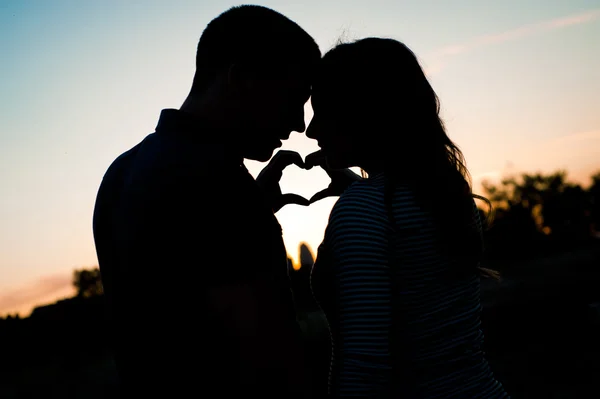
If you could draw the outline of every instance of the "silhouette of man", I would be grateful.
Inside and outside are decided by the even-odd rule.
[[[190,93],[180,109],[163,109],[155,132],[115,160],[105,174],[97,196],[93,219],[95,243],[109,311],[110,328],[123,397],[198,395],[205,393],[222,397],[237,395],[269,397],[307,397],[307,389],[301,344],[287,273],[287,256],[275,212],[288,203],[308,205],[308,200],[293,194],[282,194],[278,184],[283,169],[291,164],[304,166],[298,153],[280,150],[255,180],[243,165],[244,159],[267,161],[292,131],[304,132],[304,105],[309,98],[311,73],[321,54],[313,38],[293,21],[266,7],[248,5],[231,8],[212,20],[201,35],[197,50],[195,75]]]

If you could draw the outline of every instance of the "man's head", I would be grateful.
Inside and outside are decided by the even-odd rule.
[[[196,60],[196,71],[190,97],[201,98],[203,103],[212,102],[211,108],[218,107],[221,120],[234,137],[227,138],[231,144],[244,158],[265,161],[271,157],[274,149],[281,145],[281,140],[288,138],[291,131],[304,132],[304,105],[309,98],[312,75],[315,65],[320,61],[321,53],[313,38],[297,24],[281,14],[268,8],[254,5],[244,5],[231,8],[212,20],[205,29],[198,44]]]

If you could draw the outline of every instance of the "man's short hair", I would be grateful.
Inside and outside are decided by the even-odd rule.
[[[196,71],[192,91],[197,91],[205,89],[219,72],[233,64],[240,64],[256,73],[273,76],[286,67],[312,68],[321,58],[321,53],[314,39],[296,23],[280,13],[269,8],[256,5],[242,5],[230,8],[212,20],[203,31],[197,48],[196,63]]]

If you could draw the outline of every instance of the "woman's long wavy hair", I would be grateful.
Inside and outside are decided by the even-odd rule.
[[[329,112],[353,116],[346,119],[349,134],[359,134],[365,150],[384,160],[384,175],[386,179],[386,205],[393,223],[392,200],[394,188],[400,183],[412,186],[422,206],[431,211],[442,235],[444,248],[455,261],[456,267],[465,271],[479,268],[482,275],[498,278],[498,274],[494,271],[480,267],[484,246],[475,211],[473,197],[487,203],[491,214],[491,203],[487,199],[472,192],[470,177],[463,154],[447,135],[444,124],[440,116],[440,102],[413,52],[404,44],[396,40],[384,38],[366,38],[354,42],[339,44],[323,56],[322,66],[313,86],[315,96],[318,92],[322,104],[329,104]]]

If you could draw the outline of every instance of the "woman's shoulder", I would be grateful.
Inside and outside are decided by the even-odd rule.
[[[384,197],[384,192],[381,187],[375,185],[368,178],[354,183],[346,189],[333,206],[330,216],[330,221],[351,220],[360,219],[364,221],[370,220],[372,221],[385,219],[386,215]]]
[[[363,180],[355,182],[347,188],[336,203],[335,206],[340,207],[350,206],[359,204],[370,205],[381,203],[383,204],[384,192],[380,186],[374,184],[370,179],[363,179]]]
[[[361,180],[356,182],[349,186],[346,190],[340,197],[338,201],[342,204],[353,204],[357,203],[370,204],[374,203],[383,205],[384,201],[386,185],[386,178],[381,174],[370,178]],[[395,201],[404,198],[411,198],[415,195],[413,191],[407,184],[396,184],[394,188],[394,193]]]
[[[386,185],[390,183],[386,181],[385,176],[380,175],[353,183],[340,197],[333,207],[330,216],[330,222],[332,219],[339,220],[351,216],[359,217],[364,220],[370,219],[373,222],[388,218],[388,206],[386,203]],[[395,184],[393,190],[393,197],[392,201],[395,212],[407,212],[411,213],[418,212],[421,208],[415,192],[408,184]]]

